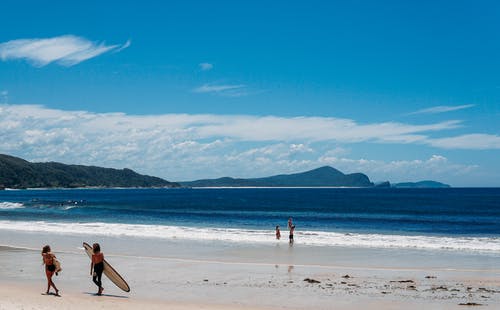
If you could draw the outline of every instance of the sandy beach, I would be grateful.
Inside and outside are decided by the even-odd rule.
[[[217,309],[225,310],[232,309],[238,309],[242,310],[251,309],[260,309],[264,310],[272,308],[256,307],[249,307],[234,305],[190,303],[184,303],[161,300],[127,298],[129,297],[106,294],[99,296],[78,292],[68,292],[63,296],[47,295],[39,293],[39,288],[28,285],[6,285],[4,284],[0,286],[0,309],[4,310],[11,309],[76,309],[126,309],[167,309],[179,310],[204,309],[208,310]]]
[[[104,296],[94,296],[96,289],[88,274],[89,261],[80,246],[82,238],[92,240],[97,237],[73,235],[39,234],[1,230],[0,236],[3,243],[10,239],[9,246],[0,247],[0,309],[85,309],[92,307],[107,309],[130,309],[140,307],[144,309],[385,309],[454,309],[477,305],[493,309],[500,305],[500,270],[497,255],[472,255],[450,251],[432,252],[403,250],[306,247],[299,244],[291,248],[285,243],[268,246],[261,246],[152,240],[135,238],[99,238],[107,259],[126,279],[132,288],[130,293],[122,292],[105,278],[104,283]],[[45,289],[45,280],[39,250],[33,245],[43,243],[43,239],[49,242],[63,265],[63,272],[53,279],[60,289],[62,297],[41,295]]]
[[[17,309],[61,309],[59,310],[71,309],[82,310],[91,308],[94,309],[149,309],[153,310],[160,309],[185,310],[192,310],[196,309],[213,310],[217,309],[224,310],[234,309],[239,310],[260,310],[283,309],[299,309],[295,307],[282,306],[270,307],[218,304],[177,302],[161,300],[122,298],[121,296],[105,295],[98,297],[85,294],[72,292],[60,297],[52,295],[42,295],[37,288],[28,285],[22,286],[16,285],[12,286],[0,285],[0,309],[4,310]],[[431,309],[458,309],[461,307],[446,303],[433,303],[410,300],[385,300],[377,299],[373,300],[360,298],[333,299],[329,309],[420,309],[424,308]]]

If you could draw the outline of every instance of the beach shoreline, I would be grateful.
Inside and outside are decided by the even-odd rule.
[[[500,305],[500,270],[496,256],[478,254],[469,256],[457,252],[435,251],[427,252],[423,251],[358,249],[293,246],[255,246],[214,243],[207,244],[182,241],[162,241],[127,237],[119,238],[73,235],[37,234],[0,230],[0,240],[7,240],[20,246],[0,246],[0,279],[2,309],[19,309],[19,304],[26,308],[45,309],[65,309],[75,303],[81,304],[81,309],[97,305],[112,309],[128,309],[139,307],[150,309],[283,309],[330,309],[333,302],[338,309],[421,309],[423,304],[428,309],[453,309],[462,304],[480,304],[485,308],[494,308]],[[100,299],[93,295],[96,288],[88,274],[89,261],[80,246],[82,237],[87,241],[99,240],[108,261],[121,273],[131,286],[131,293],[122,292],[105,278],[104,283],[106,296]],[[63,265],[63,272],[54,279],[63,296],[56,300],[39,294],[45,289],[45,280],[39,251],[35,245],[44,241],[50,244]],[[448,269],[444,263],[452,257],[457,257]],[[314,253],[314,259],[306,254]],[[319,259],[325,263],[316,264]]]

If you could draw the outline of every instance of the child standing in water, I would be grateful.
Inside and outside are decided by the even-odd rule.
[[[49,245],[45,245],[42,249],[41,256],[42,254],[43,263],[45,266],[45,271],[47,279],[47,289],[46,294],[49,294],[50,287],[52,286],[55,290],[56,291],[55,295],[59,296],[59,291],[52,280],[52,278],[56,270],[55,261],[56,257],[55,256],[51,251],[51,249]]]
[[[93,254],[91,260],[91,264],[90,273],[93,277],[93,282],[97,285],[99,289],[98,290],[97,295],[102,295],[102,291],[105,289],[102,286],[102,280],[101,282],[102,275],[104,268],[104,256],[100,249],[100,245],[98,243],[94,243],[93,246]]]
[[[276,227],[276,239],[279,240],[280,240],[281,235],[280,230],[280,228],[278,224]]]

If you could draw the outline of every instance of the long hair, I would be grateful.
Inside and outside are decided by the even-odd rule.
[[[45,262],[43,258],[43,254],[45,254],[51,252],[51,249],[49,245],[45,245],[42,249],[42,253],[41,251],[42,256],[42,260],[43,264]]]
[[[93,246],[93,250],[94,254],[99,253],[100,251],[100,247],[99,243],[94,243]]]
[[[42,254],[47,253],[51,251],[51,249],[49,245],[45,245],[42,249]]]

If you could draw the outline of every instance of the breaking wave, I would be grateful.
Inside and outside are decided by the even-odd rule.
[[[96,222],[92,223],[74,223],[35,221],[0,221],[0,229],[29,232],[45,232],[63,234],[117,236],[132,237],[210,241],[217,241],[241,243],[271,244],[276,242],[273,230],[193,227],[179,226],[109,223]],[[447,250],[481,252],[500,253],[500,237],[466,237],[462,236],[452,237],[446,236],[414,235],[344,233],[321,231],[297,231],[294,236],[296,244],[300,244],[312,246],[335,246],[381,248],[408,248],[434,250]],[[280,242],[288,242],[285,230],[283,238]]]
[[[0,210],[4,210],[17,209],[24,208],[24,205],[22,203],[6,202],[0,202]]]

